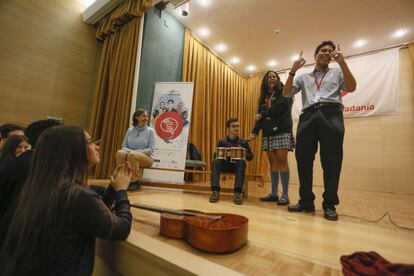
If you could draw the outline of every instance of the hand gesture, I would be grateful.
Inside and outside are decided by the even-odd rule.
[[[344,62],[344,58],[340,48],[340,47],[339,43],[337,46],[337,50],[333,51],[331,54],[331,58],[332,58],[339,64],[343,63]]]
[[[128,162],[119,166],[114,170],[114,174],[110,177],[111,181],[111,184],[115,191],[126,190],[128,187],[131,179],[132,173],[132,169],[129,163]]]
[[[261,119],[261,114],[256,114],[255,119],[255,121],[257,121]]]
[[[256,134],[252,133],[251,133],[248,139],[250,141],[254,140],[256,138]]]
[[[303,51],[301,51],[298,59],[294,62],[292,66],[291,71],[295,72],[301,68],[306,62],[306,60],[302,57],[303,53]]]

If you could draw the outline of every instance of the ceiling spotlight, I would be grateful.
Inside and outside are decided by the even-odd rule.
[[[273,67],[277,65],[277,61],[273,60],[271,60],[267,63],[269,67],[270,66]]]
[[[256,68],[256,66],[252,65],[250,65],[245,68],[249,71],[254,71]]]
[[[181,16],[188,16],[189,12],[189,4],[188,2],[184,4],[179,7],[178,11]]]
[[[225,44],[221,43],[217,45],[215,49],[217,50],[215,51],[221,52],[225,52],[223,51],[227,50],[227,46]]]
[[[210,32],[211,31],[207,28],[201,28],[198,33],[199,33],[200,36],[205,37],[209,36]]]
[[[233,57],[230,59],[230,63],[234,64],[238,64],[240,61],[241,60],[237,57]]]
[[[398,38],[403,37],[406,33],[407,35],[407,30],[405,29],[400,29],[398,30],[393,33],[393,37]]]
[[[367,43],[367,41],[363,39],[359,39],[361,40],[357,40],[354,44],[354,47],[358,48],[361,47],[365,46]]]

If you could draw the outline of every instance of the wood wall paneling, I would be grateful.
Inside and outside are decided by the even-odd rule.
[[[44,119],[48,116],[62,117],[66,124],[86,126],[90,103],[94,87],[97,58],[98,44],[95,39],[95,30],[82,21],[79,4],[74,0],[67,1],[41,0],[32,1],[14,0],[0,2],[0,31],[2,35],[0,39],[0,100],[0,123],[9,122],[16,122],[27,124],[35,120]]]

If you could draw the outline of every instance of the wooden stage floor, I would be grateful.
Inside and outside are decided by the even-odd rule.
[[[190,253],[204,258],[243,274],[250,275],[342,275],[341,271],[340,256],[352,254],[357,251],[376,251],[385,258],[393,262],[408,263],[414,263],[414,231],[400,229],[387,222],[369,223],[362,220],[350,217],[340,217],[339,221],[335,222],[324,220],[322,212],[318,211],[314,214],[300,214],[287,212],[286,207],[278,206],[273,203],[264,203],[253,197],[249,197],[242,206],[233,204],[231,195],[222,194],[219,203],[208,203],[209,193],[183,192],[179,190],[162,189],[143,187],[140,191],[129,193],[131,203],[139,203],[177,209],[194,209],[206,212],[223,212],[243,215],[249,218],[249,242],[245,247],[235,253],[224,255],[216,255],[204,253],[194,249],[183,241],[166,238],[159,235],[159,214],[139,209],[132,209],[134,218],[133,229],[138,232]]]

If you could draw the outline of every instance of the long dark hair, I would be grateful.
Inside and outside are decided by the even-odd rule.
[[[0,172],[1,172],[5,165],[13,159],[14,159],[16,155],[15,154],[16,150],[20,143],[24,141],[28,142],[28,139],[24,136],[9,136],[6,142],[3,146],[0,151]]]
[[[42,133],[44,131],[48,128],[54,126],[62,125],[62,123],[56,120],[52,119],[44,119],[46,120],[41,120],[33,122],[27,126],[26,131],[25,131],[31,145],[33,149],[34,148],[35,148],[37,141]]]
[[[67,206],[69,198],[76,195],[80,186],[86,185],[88,163],[87,152],[87,142],[84,130],[78,127],[68,126],[58,126],[47,129],[40,137],[33,158],[28,178],[22,190],[18,205],[8,231],[5,243],[0,253],[0,275],[37,275],[44,261],[44,256],[49,256],[55,247],[56,241],[56,230],[63,218],[58,216],[60,208]],[[68,200],[59,201],[60,192],[64,186],[69,188]]]
[[[267,71],[264,76],[261,83],[261,90],[258,107],[258,112],[260,112],[261,111],[264,104],[266,98],[269,92],[269,88],[268,84],[269,74],[273,72],[275,75],[276,73],[277,81],[277,82],[274,89],[275,89],[278,94],[281,94],[283,90],[284,86],[284,85],[281,81],[279,76],[276,71],[269,70],[271,71]],[[293,99],[292,102],[293,104]]]
[[[276,73],[277,81],[275,88],[277,90],[283,91],[283,88],[284,86],[280,79],[279,75],[274,71],[270,70],[271,71],[267,71],[264,76],[261,83],[261,90],[259,103],[260,105],[264,103],[265,99],[268,94],[269,87],[268,84],[269,74],[273,72],[275,75]]]

